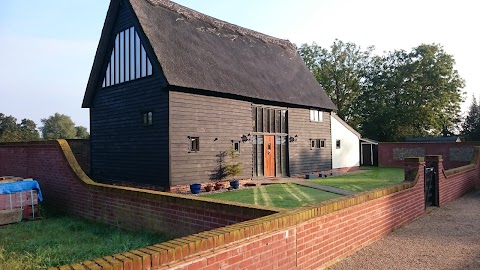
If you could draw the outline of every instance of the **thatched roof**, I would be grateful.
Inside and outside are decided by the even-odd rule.
[[[169,85],[235,95],[262,100],[279,102],[289,104],[332,110],[337,109],[325,92],[305,65],[292,44],[287,40],[279,39],[219,20],[167,0],[128,0],[137,18],[142,29],[155,53]],[[89,107],[90,102],[86,92],[84,107]]]

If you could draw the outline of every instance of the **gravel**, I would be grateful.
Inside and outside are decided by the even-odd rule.
[[[386,237],[366,247],[333,266],[328,270],[379,270],[386,269],[390,270],[403,269],[447,269],[476,270],[480,269],[480,189],[439,208],[428,208],[426,214],[413,222],[394,231]]]

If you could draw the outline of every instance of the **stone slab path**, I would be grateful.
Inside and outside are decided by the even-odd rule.
[[[386,237],[366,247],[335,265],[328,270],[402,270],[406,269],[425,270],[435,269],[448,270],[480,270],[480,189],[439,208],[428,208],[426,214],[409,224],[396,230]]]

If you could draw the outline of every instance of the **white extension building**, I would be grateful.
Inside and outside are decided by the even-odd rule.
[[[331,113],[331,122],[332,148],[332,169],[348,168],[360,166],[360,139],[361,135],[346,123],[339,117],[335,113]]]

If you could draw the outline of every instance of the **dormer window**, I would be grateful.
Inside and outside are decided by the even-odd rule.
[[[147,57],[146,52],[134,27],[122,31],[116,35],[113,48],[102,85],[102,87],[106,87],[130,81],[152,75],[152,65],[150,59]]]

